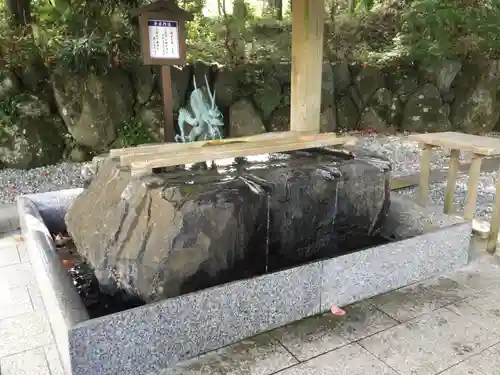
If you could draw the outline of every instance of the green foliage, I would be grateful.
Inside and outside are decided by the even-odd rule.
[[[154,141],[153,137],[149,131],[141,122],[134,119],[123,122],[119,125],[118,130],[118,139],[124,147],[133,147],[137,146],[141,144],[150,143]]]
[[[187,23],[187,60],[220,61],[224,59],[225,50],[222,39],[220,36],[223,32],[224,27],[218,20],[203,16],[202,14],[195,14],[193,21]]]
[[[0,70],[7,70],[33,62],[39,54],[39,50],[31,33],[27,30],[22,28],[18,29],[12,28],[8,20],[8,15],[4,9],[0,8]]]
[[[202,11],[206,4],[206,0],[181,0],[178,2],[179,6],[188,11],[195,14],[201,14]]]
[[[403,14],[402,37],[402,43],[407,46],[409,55],[417,59],[438,58],[452,57],[458,55],[468,55],[477,53],[497,55],[500,51],[500,2],[496,0],[421,0],[413,3]]]
[[[328,0],[326,4],[327,20],[325,45],[328,58],[361,60],[371,64],[387,65],[404,60],[423,60],[459,57],[481,54],[497,58],[500,54],[500,0],[354,0]],[[0,4],[0,69],[18,70],[33,61],[42,61],[48,66],[61,65],[74,72],[85,74],[105,74],[112,67],[127,67],[137,65],[139,56],[138,31],[128,11],[151,0],[32,0],[32,24],[27,28],[12,28],[5,11]],[[259,14],[260,0],[177,0],[180,6],[194,13],[194,21],[187,23],[187,59],[228,63],[273,61],[289,59],[291,54],[291,33],[290,14],[287,5],[284,20],[277,20],[269,5],[281,2],[267,0],[268,8]],[[233,4],[234,13],[226,13],[223,4]],[[217,10],[209,16],[203,13],[208,5]],[[350,15],[348,11],[349,4],[354,4],[356,11]]]
[[[21,68],[32,60],[41,60],[48,66],[55,64],[65,66],[73,71],[85,74],[92,72],[103,75],[110,67],[122,66],[134,63],[138,57],[138,39],[136,27],[131,24],[128,11],[139,4],[137,0],[112,0],[104,2],[81,0],[39,0],[33,2],[32,10],[35,22],[23,30],[10,28],[4,8],[0,14],[0,68],[14,69]]]
[[[356,11],[370,11],[374,4],[374,1],[372,0],[357,0],[355,3],[355,7]]]
[[[362,16],[362,21],[357,24],[356,29],[363,37],[357,41],[360,57],[369,63],[384,65],[403,60],[408,61],[429,61],[447,58],[462,58],[479,54],[492,58],[497,58],[500,53],[500,1],[496,0],[419,0],[407,1],[407,5],[403,7],[394,5],[395,1],[386,0],[386,4],[380,0],[370,13]]]
[[[101,74],[105,74],[109,68],[118,67],[127,67],[135,64],[137,55],[132,53],[124,53],[139,49],[138,44],[134,45],[129,37],[121,35],[110,35],[108,34],[103,36],[91,35],[84,37],[64,40],[60,45],[55,57],[57,62],[65,67],[70,71],[85,75],[90,73]]]
[[[5,97],[0,102],[0,124],[3,126],[14,126],[17,122],[23,115],[21,108],[24,101],[25,102],[26,94],[16,94]]]
[[[26,100],[27,94],[17,93],[3,98],[0,102],[0,142],[5,142],[9,135],[13,134],[17,129],[17,125],[23,114],[22,107],[22,103]]]

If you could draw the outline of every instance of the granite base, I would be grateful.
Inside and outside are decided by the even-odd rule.
[[[467,264],[471,231],[471,223],[458,218],[440,214],[433,208],[422,209],[412,202],[393,195],[390,212],[383,229],[383,235],[392,238],[394,242],[341,256],[250,279],[230,283],[95,319],[89,319],[84,307],[65,270],[60,264],[49,232],[62,229],[64,225],[63,216],[72,200],[80,193],[79,189],[23,196],[17,200],[22,230],[50,318],[60,353],[68,375],[117,375],[156,374],[162,369],[175,363],[246,338],[328,310],[332,303],[342,306],[459,268]]]

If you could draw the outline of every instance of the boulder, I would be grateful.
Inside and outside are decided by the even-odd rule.
[[[325,132],[335,132],[337,129],[337,125],[336,110],[335,105],[334,105],[327,108],[321,112],[320,119],[320,132],[324,133]]]
[[[16,102],[11,104],[12,112],[0,115],[0,165],[13,168],[31,168],[55,163],[61,160],[64,152],[65,144],[64,138],[66,131],[60,118],[51,113],[49,104],[45,103],[41,98],[33,95],[21,95],[9,99]]]
[[[100,166],[90,185],[73,203],[66,216],[67,229],[71,234],[78,249],[93,266],[97,277],[104,291],[113,292],[117,286],[148,302],[168,297],[172,297],[232,280],[238,275],[245,276],[263,272],[265,265],[263,244],[266,238],[265,223],[258,225],[265,202],[265,195],[261,188],[237,176],[224,182],[218,175],[191,177],[192,184],[187,184],[189,177],[185,175],[146,178],[140,180],[131,178],[130,173],[119,170],[111,160]],[[83,207],[91,201],[97,209],[89,210]],[[102,228],[97,232],[91,233],[97,228]]]
[[[325,109],[335,104],[335,78],[333,69],[331,63],[323,63],[322,71],[321,102],[321,109]]]
[[[68,158],[71,162],[82,163],[80,162],[85,162],[91,159],[91,157],[88,151],[85,147],[77,145],[76,145],[69,151]]]
[[[451,124],[444,109],[440,93],[436,86],[432,84],[426,84],[410,95],[405,107],[401,126],[404,131],[415,132],[439,132],[451,130]]]
[[[361,115],[361,118],[359,122],[359,130],[373,130],[377,132],[382,134],[388,131],[389,125],[386,121],[381,113],[374,108],[370,107],[366,107]]]
[[[150,99],[156,86],[156,78],[154,73],[150,66],[140,66],[133,72],[132,76],[132,80],[134,88],[135,94],[135,100],[137,104],[142,105],[148,102]]]
[[[418,80],[417,74],[413,69],[408,68],[406,69],[401,69],[389,75],[388,83],[390,88],[396,97],[398,97],[402,102],[406,102],[411,94],[417,90],[419,85]]]
[[[151,140],[158,142],[164,141],[164,119],[162,98],[161,95],[155,93],[147,103],[140,107],[136,111],[136,121],[141,124],[143,128],[147,131]]]
[[[214,83],[214,89],[216,93],[216,104],[219,109],[223,110],[229,108],[237,99],[238,84],[238,80],[237,73],[231,69],[227,67],[223,67],[219,69],[216,75]]]
[[[290,105],[285,107],[280,107],[275,110],[268,121],[268,130],[271,132],[287,131],[290,130],[290,120],[291,116],[290,109]]]
[[[117,138],[117,129],[120,123],[131,120],[133,114],[134,95],[131,82],[126,72],[116,69],[112,69],[105,75],[99,76],[92,74],[87,76],[75,75],[60,68],[55,70],[51,80],[57,105],[59,112],[69,131],[77,143],[95,150],[105,149]]]
[[[265,120],[269,118],[274,110],[280,105],[282,97],[281,92],[281,86],[275,77],[269,76],[262,80],[258,80],[254,88],[254,92],[252,97],[253,101]]]
[[[0,71],[0,102],[3,102],[4,100],[8,100],[8,98],[18,92],[21,87],[21,83],[17,77],[11,72],[7,71]]]
[[[284,107],[280,107],[274,111],[270,118],[268,122],[268,131],[272,132],[285,131],[290,130],[290,118],[291,114],[290,112],[291,108],[288,106]],[[337,127],[336,111],[335,106],[329,106],[321,112],[320,119],[320,132],[335,132]]]
[[[423,64],[420,68],[421,73],[425,81],[432,83],[439,89],[442,94],[450,92],[452,84],[455,79],[460,71],[462,67],[461,61],[445,59],[440,61],[427,64]]]
[[[192,66],[192,70],[191,75],[195,77],[194,78],[198,87],[206,87],[205,78],[206,77],[210,85],[211,83],[210,68],[209,64],[206,63],[202,61],[196,61]],[[191,77],[188,78],[191,79]]]
[[[282,105],[287,106],[291,106],[291,85],[284,85],[282,91],[283,98],[282,101]]]
[[[94,156],[90,162],[84,163],[81,169],[81,180],[82,178],[84,188],[88,187],[94,178],[100,167],[105,164],[108,158],[109,158],[109,154],[105,153],[107,154],[103,154],[96,156]]]
[[[274,65],[274,71],[273,75],[278,81],[281,85],[290,85],[291,83],[291,64],[287,62],[279,62]]]
[[[386,107],[387,108],[391,106],[392,104],[392,98],[393,100],[392,94],[389,89],[385,88],[379,88],[373,95],[370,101],[370,104],[382,107]]]
[[[335,87],[335,91],[337,94],[341,94],[345,92],[352,82],[349,66],[347,62],[336,62],[332,64]]]
[[[232,165],[222,161],[213,168],[193,170],[179,168],[151,175],[131,176],[130,171],[118,168],[116,161],[106,159],[93,169],[89,185],[69,208],[65,221],[78,250],[94,268],[102,289],[109,294],[122,289],[148,303],[192,292],[212,286],[262,274],[326,257],[333,257],[367,244],[379,231],[389,206],[390,164],[387,160],[362,150],[341,151],[326,149],[311,150],[258,156],[235,160]]]
[[[35,61],[31,61],[25,64],[22,69],[16,69],[16,74],[19,78],[22,83],[22,87],[26,90],[32,92],[38,92],[46,90],[46,84],[48,80],[49,76],[47,68],[41,60],[37,60]]]
[[[359,94],[357,87],[354,85],[352,85],[348,87],[347,92],[342,96],[350,96],[354,104],[358,111],[362,111],[364,107],[364,103],[362,101],[360,93]]]
[[[192,72],[189,66],[180,67],[172,66],[171,71],[173,106],[173,110],[176,111],[181,107],[187,105],[186,100],[190,100],[188,99],[187,94]],[[205,87],[205,81],[203,77],[199,78],[197,75],[197,84],[200,86]],[[161,77],[160,73],[157,77]],[[161,90],[161,83],[159,86]]]
[[[336,105],[337,109],[337,125],[340,129],[345,130],[351,130],[356,128],[359,118],[359,114],[355,104],[349,95],[343,95],[338,101]]]
[[[362,103],[367,103],[371,98],[374,93],[380,88],[385,87],[385,79],[383,74],[381,70],[377,68],[373,67],[363,67],[359,73],[356,77],[355,82],[361,97]]]
[[[238,97],[251,99],[251,100],[260,113],[262,120],[268,120],[275,109],[279,107],[283,102],[283,98],[282,87],[279,81],[275,76],[275,70],[272,64],[261,63],[263,64],[251,64],[242,66],[235,68],[238,73]]]
[[[361,118],[359,122],[359,128],[362,130],[374,130],[380,133],[386,133],[389,127],[394,125],[396,121],[398,105],[397,107],[398,102],[397,98],[393,98],[392,93],[386,88],[381,88],[375,92],[369,102],[367,107],[365,107],[361,115]]]
[[[257,110],[249,100],[242,99],[232,105],[229,112],[229,137],[236,137],[249,136],[267,132]]]
[[[342,177],[342,182],[337,191],[337,209],[334,230],[338,235],[337,240],[338,245],[334,246],[336,255],[365,247],[370,245],[370,237],[378,235],[390,207],[390,184],[392,168],[391,162],[378,151],[373,151],[356,146],[344,148],[349,152],[334,151],[332,156]]]
[[[500,70],[497,61],[473,61],[464,65],[463,70],[457,79],[457,84],[454,90],[455,94],[455,98],[451,107],[451,119],[456,129],[468,133],[476,134],[480,133],[489,132],[493,130],[500,117],[498,90],[500,83]]]

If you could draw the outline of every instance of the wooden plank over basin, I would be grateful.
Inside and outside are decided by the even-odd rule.
[[[331,146],[340,146],[348,144],[354,144],[357,138],[351,137],[338,137],[333,133],[314,134],[308,135],[289,133],[293,135],[280,138],[276,138],[270,137],[266,139],[260,138],[255,139],[243,138],[244,139],[234,138],[220,141],[198,142],[182,145],[186,147],[173,147],[169,149],[169,146],[178,146],[174,144],[168,144],[159,152],[144,154],[132,154],[120,156],[120,161],[122,166],[130,166],[132,171],[143,170],[151,170],[151,169],[185,164],[189,164],[211,160],[240,157],[270,153]]]
[[[211,140],[205,141],[200,141],[188,143],[165,143],[149,144],[133,147],[110,150],[110,157],[114,158],[119,157],[122,162],[128,157],[140,155],[155,154],[190,149],[197,149],[206,144],[213,144],[227,142],[228,140],[237,141],[258,141],[273,140],[294,139],[299,135],[309,135],[314,133],[308,132],[282,131],[284,132],[274,132],[266,133],[250,136],[230,138],[226,139],[223,141],[215,141]]]

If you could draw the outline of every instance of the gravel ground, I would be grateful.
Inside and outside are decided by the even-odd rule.
[[[387,157],[393,162],[393,176],[396,177],[417,173],[419,170],[420,151],[418,143],[411,141],[404,135],[387,136],[383,135],[367,135],[359,137],[358,145],[376,151],[380,152]],[[443,149],[439,149],[432,152],[431,167],[433,169],[443,170],[448,168],[450,150]],[[461,153],[460,158],[461,162],[468,163],[471,159],[470,155]],[[500,133],[490,133],[489,136],[493,137],[500,138]]]
[[[80,174],[82,163],[64,163],[56,165],[28,170],[0,169],[0,203],[14,203],[16,195],[64,189],[83,186]],[[405,135],[398,135],[390,136],[373,134],[359,136],[359,145],[382,153],[393,161],[394,177],[401,176],[415,173],[419,171],[419,152],[418,144],[409,140]],[[478,216],[482,218],[489,218],[491,211],[489,207],[494,198],[494,185],[495,173],[482,173],[478,199]],[[433,169],[447,169],[449,150],[440,150],[433,153],[431,164]],[[467,181],[466,177],[461,177],[457,182],[456,203],[458,208],[463,209]],[[430,193],[433,201],[439,204],[443,204],[444,182],[430,185]],[[399,192],[404,195],[415,196],[415,189],[406,189]],[[460,159],[466,162],[471,158],[467,155],[461,155]],[[489,136],[500,138],[500,133],[490,133]]]
[[[497,174],[495,171],[491,173],[482,173],[479,181],[478,192],[476,207],[476,218],[489,221],[491,219],[492,211],[492,207],[495,197],[495,186]],[[467,189],[468,177],[469,176],[464,175],[457,177],[457,182],[454,203],[454,211],[458,213],[463,213]],[[442,182],[430,184],[429,189],[430,202],[437,205],[444,206],[444,194],[446,182]],[[417,188],[409,188],[407,189],[402,189],[397,191],[398,194],[415,199],[417,192]]]
[[[408,140],[406,136],[386,136],[372,135],[362,137],[359,142],[360,145],[381,152],[391,160],[393,161],[394,177],[402,176],[419,172],[419,158],[420,152],[418,144]],[[476,218],[490,221],[492,211],[492,207],[495,197],[495,187],[497,172],[483,172],[481,175],[478,190],[476,209]],[[468,175],[460,175],[457,180],[454,204],[455,211],[459,213],[463,212],[467,190]],[[443,149],[432,152],[431,169],[446,170],[448,166],[450,150]],[[442,182],[430,184],[429,189],[430,201],[435,204],[440,206],[444,205],[444,193],[446,182]],[[399,189],[398,194],[410,197],[415,200],[417,188]],[[461,153],[460,160],[465,163],[470,162],[470,154]],[[500,133],[490,133],[486,135],[491,137],[500,138]]]
[[[78,163],[61,163],[61,164],[27,170],[7,169],[0,169],[0,203],[14,203],[17,195],[52,191],[77,187],[82,187],[83,182],[80,176],[80,172],[82,164]]]

